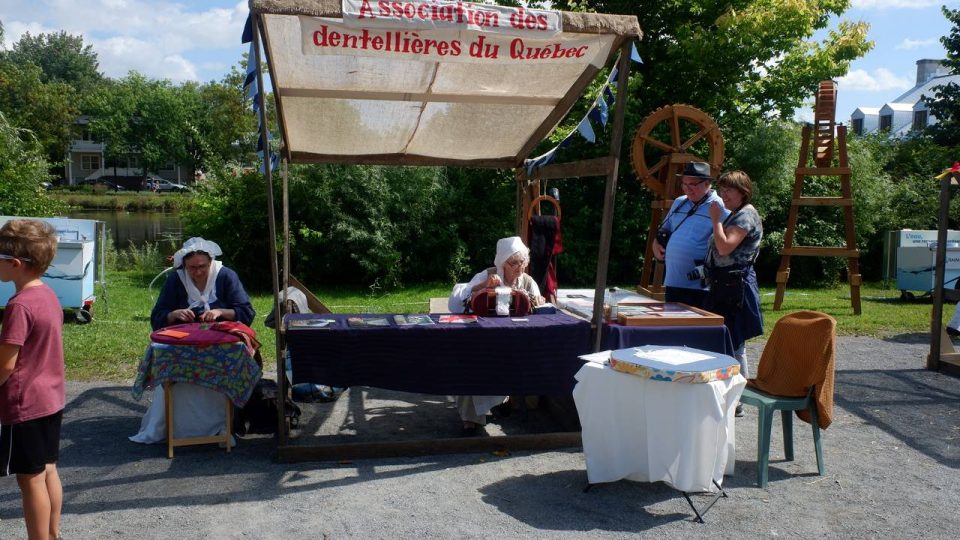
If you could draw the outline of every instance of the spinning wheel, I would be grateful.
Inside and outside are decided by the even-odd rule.
[[[639,290],[658,299],[663,299],[663,266],[659,263],[654,269],[653,243],[657,229],[665,212],[680,193],[678,174],[688,162],[700,161],[709,163],[713,174],[719,173],[724,155],[724,142],[718,125],[704,112],[688,105],[669,105],[656,110],[643,121],[637,130],[631,148],[631,160],[638,177],[645,186],[654,193],[650,223]]]
[[[830,167],[833,156],[837,85],[833,80],[819,82],[816,98],[814,116],[814,161],[817,167]]]
[[[704,161],[709,163],[713,171],[718,172],[724,156],[724,142],[719,128],[710,116],[693,106],[677,104],[662,107],[649,114],[636,131],[631,148],[631,161],[639,179],[660,199],[673,198],[675,191],[667,186],[667,180],[673,180],[669,165],[686,163],[692,161]]]

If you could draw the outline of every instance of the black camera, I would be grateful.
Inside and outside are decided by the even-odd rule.
[[[707,286],[710,282],[710,273],[707,267],[703,265],[704,260],[695,260],[694,263],[696,265],[692,270],[687,273],[687,278],[690,280],[700,280],[702,286]]]
[[[195,307],[191,307],[190,309],[194,314],[194,315],[198,320],[201,316],[205,311],[203,307],[201,306],[197,306]]]
[[[665,249],[670,239],[672,233],[668,230],[662,227],[658,229],[656,235],[656,239],[660,246]]]

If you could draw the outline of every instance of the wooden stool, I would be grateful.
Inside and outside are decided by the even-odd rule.
[[[224,434],[212,436],[174,438],[174,428],[173,387],[175,383],[171,382],[163,382],[165,405],[165,415],[168,458],[172,459],[174,455],[174,447],[202,444],[225,443],[227,453],[231,452],[232,442],[232,420],[233,404],[225,395],[226,407],[226,422]]]

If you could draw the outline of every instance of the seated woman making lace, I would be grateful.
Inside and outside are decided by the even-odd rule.
[[[498,239],[494,261],[495,266],[478,273],[474,276],[461,293],[461,302],[468,307],[476,295],[487,294],[487,288],[507,286],[528,296],[531,308],[545,303],[538,286],[533,278],[525,273],[529,260],[529,250],[518,236]],[[457,396],[457,405],[463,425],[463,435],[474,435],[486,422],[486,416],[495,406],[510,407],[505,402],[507,396]],[[510,409],[501,409],[505,412]]]
[[[173,257],[174,270],[167,278],[151,313],[151,325],[154,331],[171,325],[192,322],[237,321],[249,326],[255,317],[255,312],[249,298],[236,272],[214,259],[222,254],[222,249],[214,242],[196,237],[186,241]],[[175,437],[217,436],[225,427],[224,396],[216,391],[193,384],[175,384],[173,388],[176,423]],[[147,412],[142,419],[140,431],[129,439],[135,442],[154,443],[166,440],[163,389],[157,389]]]
[[[474,297],[483,293],[488,289],[503,286],[508,287],[526,294],[530,301],[530,306],[535,307],[545,303],[535,280],[525,272],[529,262],[529,250],[520,238],[515,236],[498,240],[496,253],[494,261],[495,266],[478,273],[472,278],[463,291],[461,299],[464,305],[469,307]]]

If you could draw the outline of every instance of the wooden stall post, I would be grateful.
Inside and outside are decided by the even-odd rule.
[[[630,66],[631,43],[627,40],[621,47],[618,75],[616,101],[616,109],[611,137],[610,150],[611,167],[608,173],[606,183],[597,266],[593,316],[594,326],[594,351],[600,351],[602,339],[604,293],[606,286],[612,231],[613,212],[615,201],[620,157],[627,97]]]
[[[252,15],[251,24],[256,66],[257,83],[260,91],[258,95],[260,122],[260,136],[264,143],[263,154],[266,188],[270,256],[274,303],[274,309],[277,317],[281,317],[282,311],[279,283],[279,271],[277,257],[275,213],[274,206],[273,184],[268,135],[268,126],[266,117],[265,90],[263,85],[262,64],[260,49],[260,25],[261,19],[259,15]],[[275,350],[278,378],[278,419],[278,442],[281,446],[287,444],[288,434],[285,423],[285,398],[287,391],[285,377],[285,366],[282,348],[281,324],[275,324],[276,344]]]

